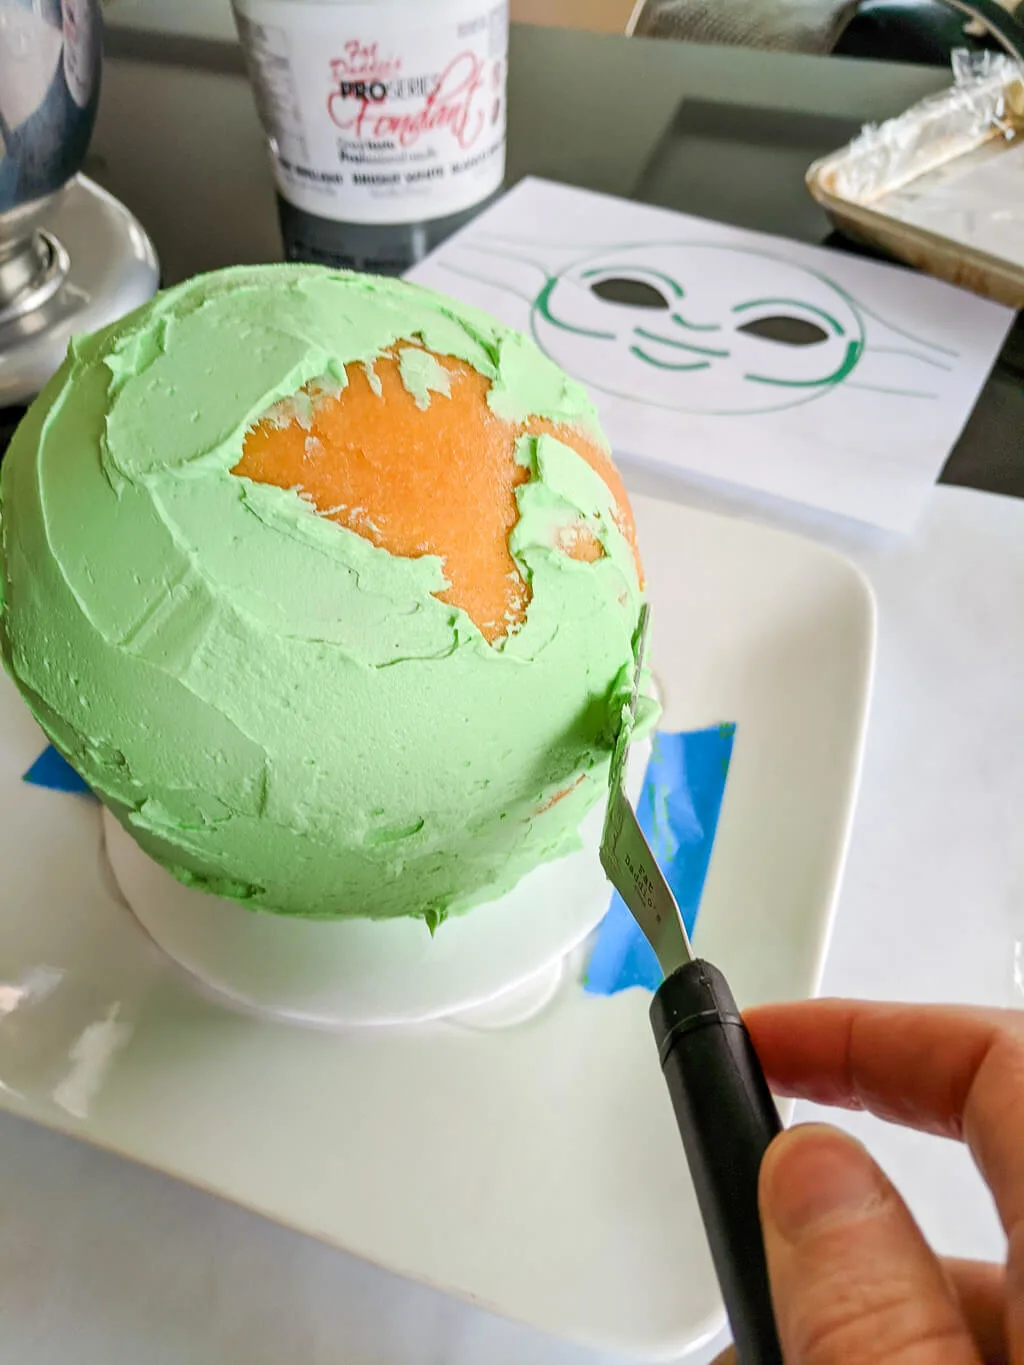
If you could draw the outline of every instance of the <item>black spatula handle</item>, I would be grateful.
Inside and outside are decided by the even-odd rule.
[[[698,959],[683,966],[664,981],[651,1004],[652,1023],[733,1335],[740,1365],[781,1365],[782,1360],[770,1294],[757,1199],[758,1175],[764,1152],[782,1125],[750,1038],[724,976],[713,965]]]

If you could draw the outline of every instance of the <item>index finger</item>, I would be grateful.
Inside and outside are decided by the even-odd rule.
[[[880,1117],[921,1130],[966,1141],[994,1197],[1007,1235],[1024,1222],[1024,1015],[1011,1011],[821,1000],[751,1009],[744,1018],[773,1091],[839,1107],[869,1110]]]

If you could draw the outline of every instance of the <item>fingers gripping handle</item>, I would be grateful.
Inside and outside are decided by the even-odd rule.
[[[782,1365],[769,1287],[757,1198],[759,1166],[769,1144],[782,1126],[751,1041],[725,979],[715,966],[698,959],[685,965],[666,979],[653,1000],[651,1019],[734,1339],[739,1365]]]

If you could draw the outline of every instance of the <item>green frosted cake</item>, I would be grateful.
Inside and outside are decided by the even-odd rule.
[[[528,340],[482,313],[410,284],[309,267],[273,266],[216,272],[168,290],[114,326],[73,343],[68,358],[20,423],[0,475],[0,647],[8,670],[48,736],[149,855],[186,883],[257,909],[316,918],[422,916],[430,923],[503,892],[532,867],[572,846],[582,816],[603,794],[620,700],[629,685],[643,584],[629,504],[587,396]]]

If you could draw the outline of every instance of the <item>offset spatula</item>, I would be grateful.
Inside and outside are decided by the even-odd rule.
[[[758,1174],[763,1154],[782,1126],[758,1059],[726,979],[714,965],[695,957],[675,899],[650,850],[624,789],[624,771],[635,718],[649,622],[649,608],[643,608],[630,707],[625,709],[611,764],[609,797],[600,853],[603,867],[654,950],[666,978],[654,997],[650,1013],[653,1029],[741,1365],[782,1365],[769,1288],[757,1199]]]

